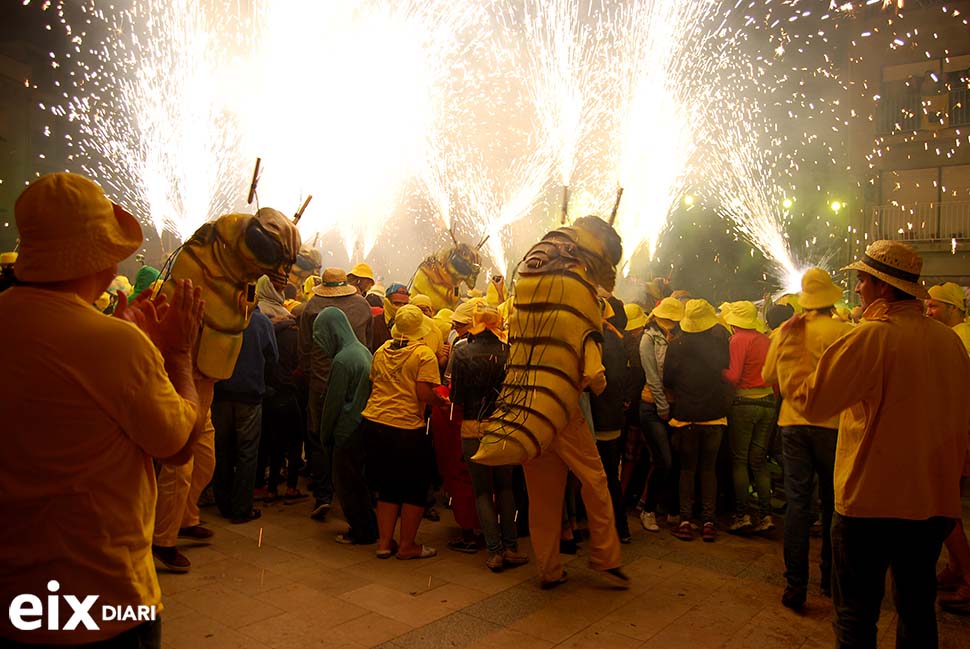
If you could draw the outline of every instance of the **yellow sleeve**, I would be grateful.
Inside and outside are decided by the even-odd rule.
[[[436,356],[429,346],[421,344],[415,352],[418,363],[418,369],[415,381],[429,383],[436,385],[440,385],[440,375]]]
[[[778,383],[777,368],[777,361],[779,342],[782,336],[781,332],[777,332],[771,337],[771,341],[762,370],[762,377],[765,383],[769,385],[773,385]]]
[[[808,376],[806,370],[799,368],[794,371],[789,383],[790,391],[789,401],[803,416],[813,421],[822,421],[830,418],[864,399],[870,392],[872,387],[882,382],[882,349],[875,323],[857,328],[834,342],[823,354],[815,371]]]
[[[139,343],[127,345],[125,361],[130,378],[125,393],[127,402],[116,410],[119,424],[123,431],[148,454],[157,458],[164,458],[173,455],[185,445],[199,415],[197,406],[179,395],[166,374],[162,356],[143,334]]]
[[[602,362],[602,355],[600,345],[591,337],[587,337],[584,344],[583,357],[583,387],[588,386],[594,395],[599,395],[604,391],[607,383],[605,373],[605,368]]]

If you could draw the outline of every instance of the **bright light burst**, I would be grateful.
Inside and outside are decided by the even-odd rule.
[[[697,138],[710,118],[711,72],[721,59],[725,34],[717,20],[722,12],[721,3],[709,0],[634,2],[623,5],[612,23],[614,32],[609,87],[615,90],[610,102],[615,108],[611,141],[615,184],[624,188],[616,226],[623,239],[626,260],[643,247],[652,259],[671,209],[680,199],[698,143]]]
[[[248,32],[231,2],[184,0],[133,0],[129,9],[121,10],[90,0],[70,9],[83,12],[87,31],[75,32],[61,5],[54,9],[75,47],[60,57],[52,54],[55,66],[64,65],[70,89],[64,104],[50,110],[77,124],[76,153],[70,157],[134,213],[151,221],[159,235],[166,229],[180,239],[186,238],[202,223],[240,203],[245,191],[245,173],[240,162],[240,134],[234,113],[225,101],[228,94],[226,83],[238,62],[234,52],[240,49],[240,35]]]
[[[316,195],[300,225],[305,232],[339,230],[352,260],[366,258],[385,223],[392,217],[409,180],[419,173],[427,158],[443,86],[454,63],[459,37],[475,14],[467,10],[448,10],[453,4],[442,0],[393,3],[365,0],[350,2],[319,2],[315,0],[292,0],[288,2],[264,2],[260,8],[260,50],[254,64],[254,92],[248,101],[247,124],[254,150],[268,162],[262,195],[276,202],[298,205],[304,193]]]

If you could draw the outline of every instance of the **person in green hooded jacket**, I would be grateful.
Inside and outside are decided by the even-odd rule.
[[[362,414],[370,394],[371,353],[357,338],[344,311],[335,307],[326,307],[318,314],[313,323],[313,340],[331,360],[332,364],[327,388],[322,407],[320,434],[323,446],[332,449],[334,488],[350,530],[335,537],[338,543],[369,544],[376,543],[378,536],[377,522],[364,476],[365,466],[365,446],[361,430]]]

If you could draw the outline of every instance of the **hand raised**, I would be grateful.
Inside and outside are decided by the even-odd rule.
[[[156,344],[164,355],[171,353],[191,352],[194,346],[201,326],[204,307],[204,302],[201,297],[201,287],[194,287],[190,279],[182,279],[177,281],[172,302],[158,321],[158,334]]]

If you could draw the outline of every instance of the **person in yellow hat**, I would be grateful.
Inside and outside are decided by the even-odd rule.
[[[427,459],[431,452],[425,413],[425,405],[448,406],[450,400],[434,391],[440,383],[437,362],[433,351],[422,341],[435,325],[414,305],[403,305],[396,312],[391,339],[375,352],[370,375],[372,390],[362,414],[363,435],[367,446],[367,469],[371,488],[377,492],[377,515],[379,538],[376,556],[383,559],[396,555],[398,559],[422,559],[436,556],[436,550],[416,542],[416,535],[425,511],[426,499],[431,478]],[[394,541],[394,532],[400,518],[400,544]]]
[[[970,352],[970,326],[967,322],[966,294],[960,286],[952,282],[948,282],[942,285],[933,286],[928,290],[930,297],[925,302],[927,315],[932,318],[950,327],[960,338],[969,354]]]
[[[652,310],[648,318],[644,319],[644,327],[638,351],[644,379],[639,401],[639,419],[646,445],[650,452],[651,470],[638,504],[641,525],[646,531],[656,532],[660,530],[656,517],[658,504],[664,506],[670,513],[676,487],[671,474],[673,460],[669,426],[670,412],[669,394],[663,385],[664,366],[668,345],[679,333],[678,325],[684,314],[684,303],[673,296],[662,299]]]
[[[939,597],[940,605],[946,610],[965,614],[970,613],[970,546],[963,528],[962,519],[958,519],[957,524],[945,542],[949,557],[948,564],[937,577],[938,584],[944,592]],[[952,281],[941,285],[932,286],[928,291],[930,297],[925,302],[927,316],[949,326],[960,338],[970,354],[970,324],[966,323],[966,302],[964,290]],[[964,468],[961,487],[970,473],[970,460]]]
[[[99,185],[78,174],[58,173],[42,176],[21,193],[13,208],[21,243],[14,267],[18,283],[0,295],[0,336],[4,342],[3,370],[0,374],[0,417],[4,422],[4,450],[0,457],[0,544],[5,552],[0,577],[0,600],[6,610],[17,595],[49,593],[49,582],[59,584],[58,596],[98,596],[98,605],[89,611],[95,626],[68,631],[47,624],[30,630],[12,624],[12,616],[0,614],[0,637],[16,646],[86,644],[121,646],[160,646],[161,621],[104,618],[102,610],[145,606],[160,613],[163,605],[150,547],[157,489],[152,457],[166,463],[184,463],[203,429],[203,413],[193,379],[193,353],[204,310],[199,291],[187,279],[178,283],[171,302],[120,298],[113,318],[90,307],[117,275],[119,263],[142,247],[142,230],[133,216],[107,198]]]
[[[348,284],[355,287],[361,296],[365,296],[368,292],[375,284],[375,280],[372,268],[367,264],[362,262],[355,265],[347,274],[347,280]]]
[[[917,647],[937,647],[934,573],[942,544],[962,512],[958,482],[964,468],[970,425],[970,402],[965,395],[970,380],[970,359],[949,327],[923,315],[923,300],[930,296],[919,281],[923,260],[910,246],[898,241],[879,240],[871,244],[860,259],[845,268],[858,272],[856,289],[864,306],[863,322],[833,343],[822,355],[813,373],[807,363],[780,377],[779,387],[796,411],[811,421],[825,421],[841,412],[834,475],[835,509],[832,526],[833,562],[833,595],[836,606],[836,637],[841,646],[875,646],[878,619],[887,570],[892,569],[898,622],[896,644]],[[805,319],[793,319],[779,345],[779,362],[794,361],[806,354]]]
[[[782,596],[782,604],[797,611],[804,606],[807,597],[809,578],[809,533],[813,515],[814,483],[817,474],[818,495],[821,501],[822,545],[821,550],[821,592],[826,595],[831,595],[832,555],[830,530],[834,504],[833,477],[838,429],[838,415],[825,420],[809,420],[798,412],[789,401],[787,391],[781,390],[782,401],[778,419],[783,446],[784,486],[787,503],[784,534],[784,551],[786,587]],[[842,291],[823,269],[813,268],[805,272],[801,280],[802,290],[798,298],[804,314],[804,353],[791,360],[778,359],[780,345],[785,344],[787,332],[782,327],[773,338],[761,374],[767,384],[782,383],[781,378],[799,369],[809,372],[815,369],[822,354],[831,344],[853,329],[852,325],[831,317],[834,306],[842,297]]]
[[[722,436],[726,426],[731,394],[730,386],[722,374],[728,368],[730,357],[728,340],[724,329],[719,326],[713,307],[704,299],[691,299],[686,302],[680,325],[682,333],[669,344],[663,370],[664,387],[672,393],[670,426],[678,428],[680,436],[679,451],[680,465],[679,488],[680,520],[673,534],[678,539],[690,541],[693,537],[690,521],[693,512],[695,477],[700,472],[702,512],[702,537],[705,542],[713,542],[716,538],[715,505],[717,490],[715,463]]]
[[[775,423],[775,401],[772,387],[764,382],[761,375],[764,362],[770,343],[769,337],[758,330],[760,326],[756,307],[750,300],[730,303],[729,308],[722,309],[724,321],[734,330],[730,340],[730,364],[724,375],[736,392],[728,418],[728,433],[735,498],[735,513],[728,531],[735,534],[766,533],[774,529],[771,507],[771,482],[767,462],[769,439]],[[758,522],[752,522],[752,509],[748,495],[750,476],[753,476],[758,499],[757,508]]]

